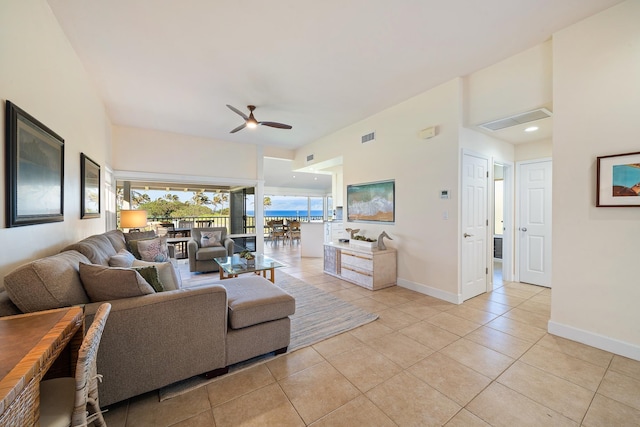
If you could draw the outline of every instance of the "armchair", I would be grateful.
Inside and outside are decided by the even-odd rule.
[[[193,228],[191,231],[191,239],[187,244],[187,250],[189,262],[189,272],[211,272],[219,270],[218,264],[214,261],[214,258],[232,256],[234,251],[234,242],[231,238],[227,237],[227,229],[224,227],[207,227],[203,228]],[[207,246],[207,241],[212,241],[212,236],[216,237],[216,232],[220,232],[218,243],[214,243]]]

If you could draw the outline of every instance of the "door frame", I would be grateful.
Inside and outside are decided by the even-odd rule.
[[[514,163],[496,158],[492,158],[491,176],[490,179],[493,183],[495,179],[494,172],[494,166],[498,165],[503,167],[503,192],[503,221],[502,254],[502,273],[503,281],[514,281],[513,267],[514,263],[514,202],[515,187],[514,186]],[[490,202],[492,217],[495,218],[495,199],[494,192],[491,192],[490,198]],[[491,274],[490,277],[490,290],[494,289],[493,278],[493,261],[490,265]],[[493,259],[493,239],[491,239],[491,259]]]
[[[459,303],[464,302],[463,289],[463,275],[464,267],[462,262],[463,260],[462,236],[464,232],[463,227],[463,217],[462,213],[464,208],[464,201],[462,195],[463,176],[464,168],[463,169],[465,155],[469,155],[475,157],[487,160],[487,171],[491,170],[487,179],[487,184],[486,217],[488,222],[489,216],[492,211],[489,204],[493,202],[492,190],[489,192],[489,185],[493,177],[493,159],[483,153],[463,148],[459,166],[459,208],[460,212],[458,216],[458,257],[459,261],[458,296]],[[485,235],[485,259],[487,263],[486,268],[489,268],[489,259],[494,259],[490,252],[493,248],[493,243],[489,244],[490,228],[487,224]],[[485,281],[486,285],[485,293],[490,291],[492,286],[492,280],[487,277]]]
[[[516,162],[515,193],[515,225],[513,229],[515,236],[514,243],[515,247],[514,266],[514,281],[520,282],[520,246],[521,242],[520,233],[515,233],[515,230],[519,230],[521,226],[520,209],[520,202],[522,195],[520,191],[521,179],[521,168],[523,165],[546,162],[552,162],[552,157],[545,157],[543,158],[533,159]]]

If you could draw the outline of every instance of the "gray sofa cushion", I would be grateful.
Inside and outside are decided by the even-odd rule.
[[[59,254],[36,260],[17,268],[6,276],[4,280],[6,290],[13,303],[24,313],[32,312],[89,303],[89,299],[83,288],[78,271],[80,262],[88,263],[91,261],[87,257],[76,251],[66,251]]]
[[[238,278],[225,280],[219,283],[227,289],[227,294],[229,317],[229,324],[232,329],[238,329],[257,324],[286,317],[295,313],[295,299],[285,291],[260,276],[251,276],[247,275]]]
[[[126,244],[124,234],[121,230],[111,230],[102,234],[110,240],[116,252],[120,252],[121,250],[126,249]]]
[[[210,247],[200,248],[197,252],[195,258],[199,261],[205,261],[212,260],[218,257],[228,257],[227,249],[221,246],[219,247]]]
[[[5,290],[0,290],[0,317],[14,315],[23,313],[19,309],[11,300],[8,294]]]
[[[99,264],[105,266],[109,266],[109,259],[117,253],[109,238],[103,234],[99,234],[88,237],[63,249],[62,251],[75,250],[86,256],[92,264]]]

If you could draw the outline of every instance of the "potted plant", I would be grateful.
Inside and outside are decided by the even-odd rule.
[[[240,252],[239,256],[240,258],[245,260],[247,266],[255,266],[255,255],[245,248],[244,250]]]

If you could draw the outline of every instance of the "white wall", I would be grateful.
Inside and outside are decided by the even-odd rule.
[[[398,250],[398,283],[450,300],[458,299],[458,185],[459,127],[461,91],[461,79],[455,79],[321,139],[298,150],[293,168],[304,167],[307,154],[313,154],[317,163],[343,155],[343,193],[346,198],[346,185],[392,179],[396,182],[396,224],[351,223],[345,222],[346,226],[357,226],[367,237],[376,237],[384,230],[394,239],[384,243]],[[438,135],[427,140],[419,138],[418,131],[430,126],[438,126]],[[362,145],[360,136],[376,130],[376,140]],[[438,193],[442,189],[449,189],[453,198],[441,201]],[[336,206],[346,206],[346,199],[333,201]],[[443,210],[448,211],[449,220],[442,220]]]
[[[640,360],[640,276],[638,265],[640,250],[640,208],[595,208],[596,156],[639,152],[640,122],[637,117],[640,110],[640,1],[630,0],[554,34],[554,133],[553,156],[554,179],[553,188],[553,291],[551,320],[549,326],[551,332]]]
[[[0,198],[0,242],[4,248],[0,253],[0,278],[25,261],[57,252],[67,244],[85,237],[105,230],[104,212],[101,218],[80,220],[80,153],[83,152],[103,167],[109,166],[111,159],[111,129],[104,107],[87,76],[83,67],[60,28],[46,1],[41,0],[0,1],[0,100],[10,100],[50,128],[65,140],[64,195],[64,222],[10,228],[6,228],[5,197]],[[5,114],[0,114],[0,128],[5,129]],[[0,188],[5,189],[5,177],[3,172],[0,176]],[[4,150],[2,150],[2,162],[4,170]]]

